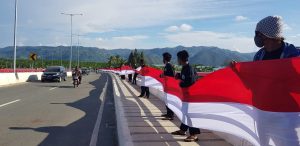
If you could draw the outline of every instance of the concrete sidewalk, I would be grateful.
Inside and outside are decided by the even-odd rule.
[[[137,97],[140,93],[139,87],[134,85],[124,80],[119,80],[121,79],[113,74],[114,86],[116,109],[118,128],[119,145],[152,146],[232,146],[224,140],[207,130],[201,130],[202,133],[198,136],[199,140],[198,142],[186,142],[182,141],[187,137],[185,136],[175,136],[170,134],[171,132],[179,130],[180,122],[176,117],[173,121],[168,121],[162,120],[161,114],[166,112],[165,106],[163,102],[157,97],[150,95],[150,98],[148,99]]]

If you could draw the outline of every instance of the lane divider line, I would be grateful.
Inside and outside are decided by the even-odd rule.
[[[55,89],[59,87],[54,87],[49,89],[50,91]]]
[[[0,108],[13,103],[20,101],[20,99],[16,100],[0,105]]]
[[[98,112],[97,120],[96,121],[93,131],[89,146],[96,146],[97,144],[99,131],[101,123],[104,107],[105,100],[104,96],[105,98],[107,90],[108,79],[107,77],[107,80],[100,96],[101,103],[100,108]]]
[[[113,81],[113,87],[115,106],[115,114],[117,122],[117,129],[118,141],[119,145],[126,146],[133,146],[132,135],[131,137],[130,131],[128,126],[128,122],[125,115],[122,101],[121,100],[121,94],[120,92],[121,88],[120,84],[124,84],[122,82],[120,83],[118,79],[120,79],[115,75],[110,73],[109,75],[110,75]],[[120,87],[120,91],[119,89]]]

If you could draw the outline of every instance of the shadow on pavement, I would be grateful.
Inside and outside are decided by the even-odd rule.
[[[47,85],[41,87],[54,88],[54,87],[61,88],[73,88],[75,87],[71,84],[67,86],[65,85],[61,86],[57,85]],[[92,84],[91,82],[90,84]],[[80,88],[80,85],[79,86]]]
[[[90,83],[90,84],[94,86],[93,90],[90,91],[89,96],[81,99],[77,101],[70,103],[51,103],[54,104],[64,104],[71,107],[78,109],[85,112],[85,116],[78,120],[66,126],[59,126],[41,127],[37,128],[23,127],[10,127],[10,129],[15,130],[33,130],[39,132],[48,133],[48,135],[38,146],[86,146],[90,144],[91,137],[97,117],[101,102],[99,98],[102,91],[108,78],[108,87],[112,85],[110,83],[112,78],[106,74],[102,74],[100,78]],[[69,86],[61,86],[64,88],[69,88]]]
[[[144,104],[144,103],[139,96],[138,98],[126,83],[124,83],[128,81],[122,80],[126,89],[130,92],[131,96],[131,97],[128,98],[132,98],[136,99],[137,103],[127,99],[128,97],[125,96],[123,92],[120,92],[121,96],[122,97],[127,97],[123,99],[122,98],[123,105],[124,108],[135,107],[139,107],[143,108],[135,111],[136,112],[128,111],[124,110],[127,120],[129,119],[127,118],[132,118],[136,119],[139,123],[138,125],[134,124],[134,125],[129,124],[129,128],[131,129],[131,133],[133,140],[134,145],[140,146],[145,145],[157,145],[159,141],[159,146],[170,146],[168,145],[176,146],[180,146],[179,142],[178,144],[178,139],[173,138],[168,132],[163,125],[160,124],[162,117],[160,118],[155,118],[161,116],[153,115],[151,112],[148,106]],[[158,99],[150,94],[149,102],[157,106],[157,102],[162,102]],[[141,112],[146,112],[146,116],[142,116],[141,114],[138,116],[128,116],[128,114],[135,113],[143,113]],[[137,128],[142,128],[146,131],[136,132],[132,132],[133,129],[139,129]],[[130,85],[134,88],[139,91],[138,86]],[[122,91],[120,87],[119,85],[119,90]],[[156,136],[155,140],[152,138]],[[159,131],[157,131],[158,129],[159,127]]]
[[[122,80],[126,89],[130,92],[131,98],[135,99],[137,103],[133,102],[127,98],[122,99],[123,105],[126,108],[137,107],[141,107],[142,109],[138,109],[134,112],[132,110],[125,112],[126,118],[133,118],[137,120],[137,121],[141,121],[139,125],[128,125],[133,129],[139,128],[143,127],[145,131],[141,132],[130,132],[134,140],[133,141],[137,146],[141,146],[149,144],[151,145],[155,145],[159,143],[160,146],[170,146],[168,145],[176,146],[180,146],[183,142],[185,146],[186,145],[210,145],[214,142],[225,141],[217,137],[213,139],[203,135],[211,132],[205,131],[207,130],[202,130],[201,134],[197,136],[201,139],[197,142],[187,143],[182,140],[187,136],[173,136],[167,131],[167,127],[161,124],[164,120],[155,112],[151,112],[149,105],[146,105],[142,98],[136,96],[132,89],[133,88],[138,91],[140,91],[140,87],[135,85],[130,85],[130,82]],[[146,100],[148,100],[151,105],[155,105],[158,109],[165,113],[166,108],[164,106],[163,101],[156,97],[150,94],[150,98]],[[176,118],[173,120],[168,122],[174,123],[172,124],[179,126],[175,130],[179,130],[180,120]],[[135,113],[139,114],[139,116],[127,116],[132,113]],[[142,110],[146,113],[146,116],[143,116],[139,113],[142,113]],[[125,97],[124,93],[121,93],[121,97]],[[148,137],[157,137],[152,139]],[[127,102],[127,107],[126,105]]]

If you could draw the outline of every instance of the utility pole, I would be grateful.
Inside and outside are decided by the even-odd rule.
[[[73,16],[80,15],[80,16],[84,15],[80,13],[81,14],[67,13],[61,13],[62,15],[66,15],[70,16],[71,20],[71,36],[70,34],[71,38],[71,44],[70,49],[71,47],[70,53],[70,57],[69,70],[73,69],[72,68],[72,54],[73,52],[72,47],[72,43],[73,39],[72,41],[73,33],[73,29],[72,28],[73,24],[72,20],[73,22]]]
[[[17,43],[16,45],[17,41],[16,37],[17,29],[17,8],[18,0],[15,0],[15,16],[14,21],[15,19],[14,24],[14,55],[13,70],[16,75],[16,51]]]

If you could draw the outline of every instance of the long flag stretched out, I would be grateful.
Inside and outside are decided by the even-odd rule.
[[[100,68],[100,70],[104,71],[108,71],[112,72],[117,73],[120,75],[124,75],[133,74],[135,73],[134,69],[129,66],[122,66],[118,68]]]
[[[257,146],[266,146],[270,145],[283,146],[300,146],[300,58],[287,59],[238,63],[235,66],[222,69],[212,73],[202,78],[188,88],[179,88],[179,81],[169,77],[160,78],[160,75],[163,71],[149,67],[142,68],[139,73],[144,77],[143,84],[152,88],[163,88],[165,97],[161,97],[165,101],[167,106],[175,113],[182,122],[190,126],[228,133],[232,134],[247,140]]]

